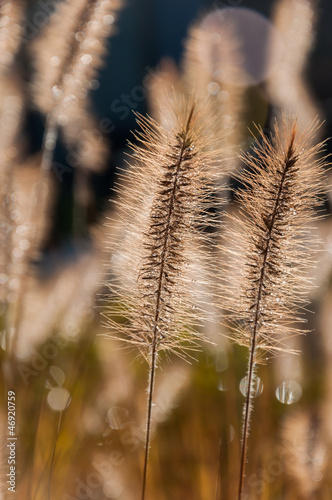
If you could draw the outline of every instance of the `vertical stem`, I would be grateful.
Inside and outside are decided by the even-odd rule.
[[[142,493],[142,497],[141,495],[142,500],[146,499],[145,498],[146,483],[147,471],[148,459],[150,443],[151,426],[152,408],[153,394],[155,374],[156,368],[157,346],[156,342],[154,342],[152,348],[152,354],[150,374],[148,393],[148,401],[147,424],[145,447],[144,468],[143,472]]]
[[[175,195],[177,187],[179,174],[187,144],[187,138],[194,111],[194,105],[190,112],[184,132],[181,138],[182,140],[181,148],[179,158],[176,165],[174,180],[174,183],[168,209],[165,235],[160,260],[161,263],[156,294],[156,308],[152,340],[151,353],[151,359],[150,376],[148,392],[148,401],[147,424],[143,476],[141,500],[145,500],[146,483],[148,460],[150,442],[151,428],[152,407],[154,383],[156,367],[158,343],[158,327],[160,312],[161,294],[162,296],[164,278],[165,260],[170,233],[171,225],[171,218],[173,211],[176,197]]]
[[[239,485],[238,500],[241,500],[242,496],[243,488],[243,482],[245,474],[245,468],[247,449],[247,443],[249,432],[249,425],[252,408],[253,390],[254,368],[254,357],[256,349],[256,330],[257,324],[255,324],[255,332],[252,337],[251,349],[250,353],[248,373],[247,388],[247,392],[245,405],[243,433],[242,440],[241,461],[240,470]]]
[[[64,410],[63,410],[61,411],[60,411],[57,428],[53,447],[52,452],[51,459],[49,476],[48,491],[48,500],[51,500],[51,485],[52,475],[54,464],[57,445],[60,432],[61,424]],[[69,401],[69,397],[67,402],[68,403]]]
[[[219,487],[221,479],[220,474],[221,461],[222,445],[222,439],[220,436],[219,442],[218,457],[217,476],[216,487],[215,500],[218,500],[219,496]]]
[[[271,220],[267,229],[265,248],[263,252],[263,258],[258,285],[258,290],[256,302],[254,305],[255,309],[251,340],[250,353],[248,365],[247,392],[244,413],[243,437],[242,445],[239,483],[238,500],[242,500],[243,482],[245,474],[245,468],[247,449],[247,443],[249,432],[249,425],[252,409],[254,373],[256,349],[257,345],[258,326],[260,315],[261,303],[263,292],[263,288],[266,271],[268,257],[270,249],[272,232],[274,228],[283,189],[287,172],[293,166],[297,159],[294,155],[294,149],[295,127],[292,132],[283,170],[281,176],[279,187],[271,216]]]

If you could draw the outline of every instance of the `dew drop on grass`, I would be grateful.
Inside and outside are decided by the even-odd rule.
[[[65,107],[69,107],[74,104],[78,103],[78,98],[74,95],[73,94],[68,96],[64,99],[64,105]]]
[[[103,24],[105,25],[109,25],[113,24],[115,19],[113,15],[105,15],[103,18]]]
[[[277,388],[275,393],[278,400],[284,404],[288,404],[289,405],[295,403],[299,401],[302,395],[302,389],[300,385],[295,381],[289,380],[291,381],[283,381]]]
[[[54,85],[52,89],[53,96],[56,100],[60,99],[63,95],[63,90],[61,86],[59,85]]]
[[[219,90],[220,90],[220,86],[217,82],[213,81],[211,81],[207,86],[207,90],[210,95],[214,95],[218,94]]]
[[[50,61],[52,66],[54,67],[58,67],[61,63],[61,61],[60,57],[56,56],[53,56]]]
[[[253,382],[253,393],[254,397],[258,397],[263,391],[264,386],[261,380],[258,376],[256,376]],[[245,397],[247,396],[248,384],[248,376],[244,376],[240,382],[239,387],[241,392]]]
[[[84,40],[84,33],[81,31],[80,31],[76,33],[75,36],[76,41],[81,42]]]
[[[100,86],[100,84],[98,80],[94,79],[89,83],[89,88],[92,90],[97,90]]]
[[[50,137],[46,140],[45,147],[47,150],[51,151],[55,148],[56,142],[55,136],[51,136],[53,137]]]
[[[86,65],[91,64],[92,60],[92,56],[89,54],[84,54],[81,58],[82,63]]]

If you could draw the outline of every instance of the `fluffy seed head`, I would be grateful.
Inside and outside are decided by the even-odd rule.
[[[232,218],[236,226],[232,239],[234,248],[240,248],[230,256],[231,266],[227,271],[232,281],[225,298],[235,318],[234,337],[240,344],[253,347],[251,338],[256,337],[254,362],[260,361],[269,353],[275,353],[284,350],[283,340],[291,335],[298,334],[298,328],[293,324],[301,320],[297,311],[306,304],[308,291],[311,285],[307,270],[312,263],[310,257],[312,246],[310,224],[317,216],[313,209],[321,204],[324,187],[324,159],[318,158],[324,144],[312,145],[317,127],[316,122],[302,135],[298,135],[296,122],[284,119],[282,127],[275,126],[274,136],[270,140],[261,133],[261,140],[255,144],[252,152],[242,156],[248,168],[239,176],[244,188],[239,192],[240,215]]]
[[[35,102],[41,110],[48,114],[55,102],[61,107],[64,114],[81,99],[85,100],[91,82],[100,66],[106,50],[105,44],[114,27],[115,15],[121,4],[118,0],[78,0],[70,1],[66,0],[59,5],[49,24],[35,43],[33,49],[38,77],[34,80]]]
[[[119,272],[126,274],[126,280],[117,284],[111,283],[110,288],[118,308],[113,303],[110,307],[111,319],[116,313],[127,319],[122,332],[131,344],[136,344],[147,358],[153,341],[157,343],[158,350],[176,350],[188,342],[192,343],[199,334],[195,328],[197,318],[194,309],[200,307],[192,295],[193,280],[197,287],[197,272],[202,266],[203,259],[200,250],[204,236],[202,230],[209,222],[207,208],[213,202],[212,181],[210,177],[211,165],[216,156],[215,149],[207,143],[198,113],[192,104],[173,111],[171,126],[161,127],[151,119],[139,117],[138,122],[142,130],[134,135],[140,144],[132,146],[134,163],[126,174],[127,184],[120,189],[120,200],[118,204],[118,216],[122,221],[119,232],[121,240],[111,243],[113,250],[113,273],[118,274],[117,267],[120,263]]]

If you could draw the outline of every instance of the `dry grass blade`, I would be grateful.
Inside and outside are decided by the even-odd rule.
[[[282,129],[276,125],[274,135],[271,141],[262,134],[261,141],[254,146],[253,153],[242,156],[248,168],[240,177],[245,187],[239,194],[241,217],[235,218],[238,228],[234,236],[237,246],[244,246],[240,256],[236,251],[232,257],[235,261],[231,265],[233,269],[239,268],[239,280],[234,280],[228,291],[229,305],[236,323],[233,329],[233,337],[239,344],[247,346],[250,352],[247,379],[248,386],[244,414],[243,440],[239,492],[238,498],[241,500],[246,457],[246,451],[255,382],[255,367],[258,362],[262,362],[268,354],[275,354],[285,350],[284,339],[300,332],[294,323],[301,320],[299,311],[306,303],[306,297],[311,284],[308,269],[310,262],[307,249],[311,236],[309,225],[316,217],[314,207],[321,204],[324,187],[323,166],[326,160],[317,158],[324,145],[311,146],[317,127],[317,122],[304,134],[298,136],[296,122],[284,119]]]
[[[163,128],[150,119],[139,118],[142,131],[135,134],[141,145],[133,146],[136,163],[128,173],[129,182],[120,193],[123,198],[119,203],[119,210],[123,220],[123,226],[131,235],[132,254],[128,255],[132,277],[129,290],[121,283],[117,286],[111,283],[110,288],[113,294],[114,304],[110,308],[110,323],[123,334],[129,345],[137,345],[150,365],[150,378],[149,382],[147,428],[143,479],[142,500],[145,496],[146,477],[150,437],[154,381],[159,351],[175,351],[195,347],[201,335],[195,327],[197,320],[190,294],[191,282],[187,269],[196,262],[195,248],[199,248],[201,241],[205,238],[201,229],[209,223],[207,208],[213,203],[212,182],[209,177],[211,162],[215,161],[216,153],[205,141],[204,131],[194,105],[188,105],[179,112],[173,108],[172,127]],[[113,321],[116,314],[127,319],[123,327]],[[123,249],[123,239],[115,244],[115,252],[119,244]],[[135,226],[130,224],[130,220],[134,221]]]

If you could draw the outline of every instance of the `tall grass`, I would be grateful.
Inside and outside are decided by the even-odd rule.
[[[100,217],[89,220],[92,198],[91,176],[107,171],[111,150],[94,114],[90,92],[95,87],[109,38],[116,32],[117,13],[132,7],[113,0],[64,0],[54,4],[55,9],[34,40],[26,40],[22,24],[29,10],[26,1],[7,1],[0,6],[0,197],[0,292],[1,428],[3,439],[0,451],[1,499],[13,496],[6,484],[8,471],[7,391],[16,391],[16,494],[25,499],[185,499],[319,500],[331,496],[331,348],[330,344],[331,222],[325,198],[327,162],[317,108],[303,75],[314,34],[314,20],[318,18],[314,2],[276,0],[270,23],[279,33],[267,39],[266,61],[258,61],[266,80],[253,88],[245,36],[232,13],[246,14],[247,9],[215,9],[194,22],[185,38],[181,64],[165,59],[146,81],[151,117],[136,114],[137,129],[120,164],[111,200]],[[70,249],[57,243],[53,224],[59,210],[59,166],[56,155],[58,146],[75,159],[72,207],[66,217],[71,220]],[[30,155],[24,121],[32,102],[44,122],[44,139],[37,154]],[[261,118],[251,138],[246,131],[256,116]],[[302,26],[294,36],[295,17]],[[269,118],[265,98],[274,108]]]

